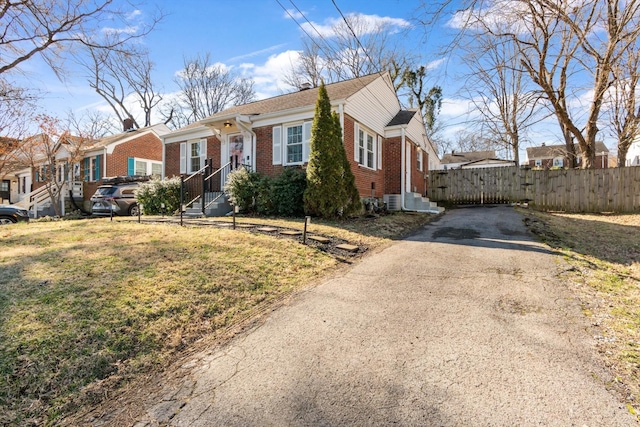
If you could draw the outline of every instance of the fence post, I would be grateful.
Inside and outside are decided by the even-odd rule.
[[[185,176],[181,175],[180,180],[181,180],[180,195],[180,207],[179,205],[180,211],[180,225],[183,226],[183,222],[184,202],[184,177]]]
[[[203,216],[204,216],[205,210],[205,179],[207,175],[208,165],[208,159],[205,159],[205,167],[201,174],[201,184],[202,182],[201,189],[200,199],[201,201],[201,211]]]

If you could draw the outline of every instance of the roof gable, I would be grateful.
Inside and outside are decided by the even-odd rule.
[[[566,145],[541,145],[543,146],[531,147],[526,148],[528,159],[548,159],[567,156],[567,152]],[[604,152],[609,154],[609,150],[602,141],[596,141],[596,155]],[[576,153],[580,154],[579,144],[574,144],[574,146]]]

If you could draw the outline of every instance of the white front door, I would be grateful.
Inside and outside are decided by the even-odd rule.
[[[411,169],[412,161],[411,157],[412,151],[412,144],[406,141],[405,146],[405,192],[411,192],[411,175],[412,167]]]

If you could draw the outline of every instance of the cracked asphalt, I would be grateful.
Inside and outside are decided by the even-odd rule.
[[[519,214],[507,206],[453,209],[418,233],[366,257],[350,269],[302,293],[268,315],[266,319],[222,346],[196,355],[179,369],[176,381],[170,381],[136,411],[131,426],[307,426],[360,425],[465,426],[636,426],[636,420],[604,386],[611,378],[595,354],[593,337],[576,301],[559,274],[565,267],[562,259],[529,235]]]

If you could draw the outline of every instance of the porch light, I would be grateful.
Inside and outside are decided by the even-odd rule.
[[[223,124],[225,128],[230,128],[232,125],[232,123],[228,120],[223,123]]]

